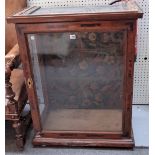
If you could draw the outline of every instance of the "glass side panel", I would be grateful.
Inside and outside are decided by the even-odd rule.
[[[81,32],[51,33],[29,34],[28,39],[35,84],[39,104],[43,130],[49,130],[98,131],[107,132],[122,131],[122,116],[123,94],[124,62],[125,40],[126,34],[123,30],[118,32]]]

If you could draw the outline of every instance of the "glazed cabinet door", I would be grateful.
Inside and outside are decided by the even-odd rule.
[[[42,133],[47,136],[73,137],[77,136],[81,137],[102,138],[122,138],[122,136],[130,136],[131,128],[131,97],[132,89],[133,55],[132,48],[134,44],[134,31],[129,35],[129,29],[130,25],[122,24],[114,22],[109,22],[102,24],[78,24],[80,27],[70,24],[40,24],[36,25],[30,24],[20,25],[17,27],[18,37],[20,45],[24,42],[21,55],[24,69],[25,76],[27,80],[27,87],[31,104],[32,115],[34,128],[38,133]],[[130,66],[130,77],[128,76],[129,68]],[[19,33],[22,28],[22,34]],[[129,60],[130,65],[127,64]]]
[[[43,131],[81,131],[85,132],[89,131],[100,132],[122,132],[123,128],[123,105],[124,97],[124,75],[126,44],[127,41],[126,36],[126,31],[104,31],[98,32],[94,31],[90,32],[85,31],[79,32],[73,31],[75,32],[55,32],[31,34],[27,35],[29,49],[35,87],[38,102],[42,128]]]

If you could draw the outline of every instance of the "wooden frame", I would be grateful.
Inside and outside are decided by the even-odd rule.
[[[33,121],[33,125],[36,132],[35,137],[33,140],[33,145],[50,145],[55,146],[59,145],[68,146],[86,146],[109,147],[124,147],[131,148],[134,146],[134,142],[132,134],[132,127],[131,123],[132,113],[132,105],[133,83],[134,60],[135,52],[136,20],[138,17],[142,17],[142,13],[133,13],[127,12],[123,14],[116,13],[108,14],[92,14],[72,15],[68,15],[58,16],[54,15],[42,16],[28,16],[28,13],[25,13],[27,10],[25,12],[17,14],[16,16],[10,17],[8,18],[8,22],[12,22],[16,23],[16,28],[19,45],[21,53],[21,57],[24,71],[25,78],[27,82],[27,89],[29,98],[31,105],[31,112]],[[58,32],[82,32],[86,31],[89,32],[93,31],[97,32],[104,31],[110,31],[123,30],[126,34],[126,43],[124,43],[125,56],[124,59],[124,91],[123,116],[123,132],[95,132],[91,131],[87,132],[79,131],[44,131],[41,125],[41,121],[38,104],[37,98],[37,94],[35,88],[35,84],[33,74],[31,61],[28,43],[27,38],[27,34],[39,33]],[[40,9],[35,7],[28,9],[28,11],[34,11]],[[20,14],[24,14],[23,16]]]

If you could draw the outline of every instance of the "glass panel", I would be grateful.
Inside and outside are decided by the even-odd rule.
[[[78,6],[80,7],[75,6],[71,7],[54,7],[40,8],[35,10],[37,11],[32,11],[28,14],[29,16],[38,15],[44,15],[63,14],[71,14],[88,13],[112,13],[132,12],[130,13],[134,12],[134,13],[139,11],[141,12],[140,8],[139,8],[135,2],[127,1],[129,2],[124,2],[116,3],[112,5],[108,5],[92,6],[91,5],[88,7]],[[25,13],[25,15],[27,15],[26,12]],[[23,16],[24,14],[24,13],[22,14]]]
[[[51,33],[29,34],[28,39],[31,56],[35,85],[38,97],[40,108],[40,113],[42,121],[43,130],[69,130],[92,131],[103,131],[107,132],[118,131],[122,131],[122,115],[123,93],[123,83],[124,73],[123,69],[124,57],[125,31],[120,31],[118,32],[81,32]]]

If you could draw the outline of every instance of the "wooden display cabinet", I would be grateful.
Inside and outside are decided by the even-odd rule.
[[[22,62],[28,94],[31,105],[31,111],[33,122],[33,126],[35,130],[35,136],[33,140],[33,145],[47,145],[56,146],[60,145],[67,146],[86,146],[109,147],[121,147],[132,148],[134,144],[131,121],[132,115],[133,74],[134,69],[135,45],[137,19],[142,17],[142,13],[137,4],[129,2],[121,2],[108,6],[103,6],[71,8],[52,8],[30,7],[12,16],[7,18],[8,22],[15,23],[21,55]]]

